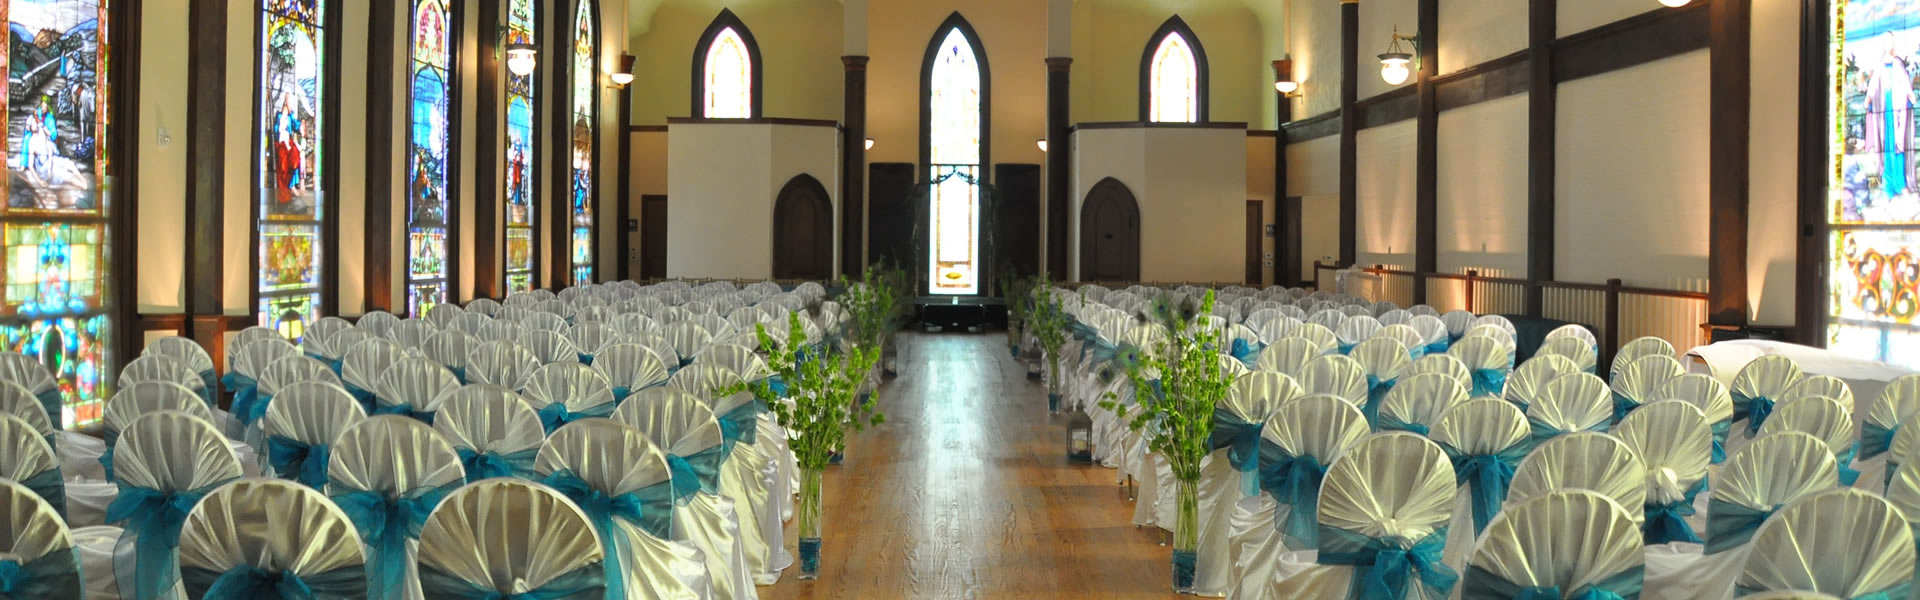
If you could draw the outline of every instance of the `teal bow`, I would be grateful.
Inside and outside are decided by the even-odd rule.
[[[50,423],[54,424],[57,430],[63,424],[62,409],[64,402],[63,395],[57,385],[49,389],[35,393],[35,395],[48,415]]]
[[[560,427],[573,422],[590,418],[608,417],[614,409],[614,403],[609,402],[587,407],[579,411],[573,411],[569,409],[561,402],[555,401],[541,408],[537,411],[545,430],[550,434]]]
[[[1400,538],[1371,538],[1358,533],[1324,525],[1318,528],[1321,542],[1318,563],[1324,565],[1345,565],[1353,567],[1348,596],[1348,600],[1404,600],[1413,584],[1423,586],[1430,592],[1425,597],[1445,598],[1458,581],[1459,575],[1441,561],[1447,530],[1445,525],[1407,547]]]
[[[1251,368],[1256,364],[1259,354],[1264,348],[1264,346],[1256,347],[1244,339],[1234,339],[1231,346],[1230,355],[1243,364]]]
[[[1745,544],[1764,521],[1783,506],[1778,504],[1762,510],[1734,503],[1713,499],[1709,503],[1705,554],[1715,554]]]
[[[1569,430],[1563,430],[1542,421],[1533,416],[1528,416],[1527,420],[1530,427],[1528,442],[1529,451],[1558,436],[1578,432]],[[1610,424],[1603,420],[1585,429],[1584,431],[1605,433]]]
[[[467,385],[472,383],[468,381],[465,367],[456,367],[448,366],[447,369],[452,372],[461,385]]]
[[[457,487],[458,483],[440,487],[423,487],[408,491],[393,499],[383,493],[354,489],[336,482],[333,486],[350,490],[329,495],[354,524],[362,540],[369,548],[366,559],[368,586],[373,598],[403,598],[407,564],[411,562],[407,555],[406,542],[418,538],[428,516],[444,497]]]
[[[435,417],[436,412],[419,410],[409,403],[391,405],[378,404],[369,415],[394,414],[409,417],[427,424],[432,424]]]
[[[189,597],[205,600],[323,600],[357,598],[366,598],[371,590],[359,568],[347,567],[309,576],[302,576],[289,571],[267,571],[251,565],[241,564],[221,573],[199,568],[182,568],[182,580]]]
[[[1482,532],[1493,517],[1498,514],[1505,500],[1517,466],[1526,455],[1528,446],[1525,440],[1498,452],[1490,454],[1468,454],[1447,443],[1438,444],[1451,460],[1456,476],[1456,485],[1467,485],[1469,490],[1475,536]]]
[[[1712,449],[1711,464],[1722,464],[1726,458],[1725,442],[1730,431],[1731,420],[1723,420],[1711,424],[1710,429],[1712,436]]]
[[[1850,466],[1862,446],[1859,440],[1855,440],[1850,445],[1848,449],[1836,455],[1839,484],[1850,488],[1858,479],[1860,472]]]
[[[1383,380],[1373,374],[1367,374],[1367,399],[1362,409],[1363,414],[1370,424],[1377,424],[1379,417],[1379,407],[1384,399],[1397,383],[1397,379],[1389,379]]]
[[[719,483],[720,469],[730,455],[725,444],[723,443],[686,456],[668,454],[667,457],[672,474],[675,501],[690,497],[694,494],[702,491],[712,494],[719,494]]]
[[[1900,600],[1910,597],[1913,584],[1913,580],[1907,580],[1877,591],[1852,597],[1846,600]],[[1769,590],[1741,585],[1735,585],[1735,597],[1741,597],[1751,594],[1761,593]]]
[[[1328,468],[1312,455],[1292,455],[1276,444],[1263,441],[1260,446],[1260,488],[1272,495],[1277,503],[1288,508],[1284,517],[1275,520],[1274,527],[1292,541],[1289,546],[1314,549],[1318,544],[1317,503],[1321,485]]]
[[[615,526],[615,519],[626,521],[639,527],[647,533],[661,539],[670,539],[671,525],[672,483],[668,481],[620,495],[611,495],[591,485],[569,470],[560,470],[550,474],[541,481],[575,502],[587,515],[600,535],[605,555],[616,567],[606,569],[606,591],[610,600],[624,597],[626,589],[623,574],[630,550],[624,536]]]
[[[1644,505],[1643,539],[1646,546],[1676,542],[1703,543],[1701,539],[1687,522],[1685,518],[1697,514],[1693,506],[1697,495],[1708,488],[1708,480],[1705,476],[1686,489],[1683,499],[1664,504],[1649,502]]]
[[[1343,342],[1339,342],[1336,346],[1336,352],[1341,355],[1350,355],[1351,351],[1357,346],[1357,343],[1350,344]]]
[[[1509,373],[1509,369],[1495,368],[1484,368],[1471,371],[1472,388],[1470,394],[1474,397],[1486,396],[1499,397],[1504,396],[1504,390]]]
[[[378,407],[376,400],[376,394],[369,390],[363,389],[351,383],[343,382],[345,389],[355,400],[367,414],[375,414]]]
[[[122,592],[132,590],[132,597],[146,599],[168,597],[178,572],[176,551],[181,528],[191,509],[203,496],[228,481],[221,481],[204,487],[182,491],[163,491],[119,482],[119,495],[107,508],[105,518],[108,523],[122,524],[122,545],[132,540],[135,564],[132,579],[122,581]]]
[[[478,452],[470,448],[455,448],[464,468],[466,482],[471,483],[495,477],[513,477],[530,480],[535,478],[534,463],[538,451],[537,447],[504,454],[492,451]]]
[[[1749,437],[1755,436],[1763,424],[1768,418],[1773,410],[1775,402],[1771,398],[1761,397],[1750,398],[1738,392],[1731,393],[1734,407],[1733,421],[1738,422],[1743,420],[1747,421],[1747,433]]]
[[[104,445],[103,453],[95,460],[103,466],[105,476],[108,481],[116,481],[114,463],[114,455],[117,442],[118,432],[110,428],[103,428],[102,432]]]
[[[1611,422],[1616,424],[1623,420],[1631,411],[1639,407],[1640,403],[1617,392],[1612,392],[1613,408],[1613,414]]]
[[[430,600],[593,600],[603,598],[610,591],[605,573],[610,571],[599,561],[553,578],[540,587],[522,592],[512,593],[497,590],[467,581],[423,564],[418,570],[424,597]]]
[[[750,446],[757,444],[758,416],[764,407],[757,399],[756,401],[743,404],[717,416],[729,454],[735,445],[743,443]]]
[[[1861,459],[1871,459],[1889,451],[1892,440],[1900,427],[1897,423],[1890,426],[1883,425],[1870,421],[1863,423],[1860,441]]]
[[[1247,496],[1259,494],[1259,476],[1261,435],[1266,422],[1249,422],[1230,411],[1215,407],[1213,414],[1213,427],[1208,442],[1208,452],[1227,448],[1229,463],[1235,471],[1241,474],[1242,490]]]
[[[56,550],[24,564],[13,558],[0,558],[0,600],[23,600],[65,597],[76,597],[81,585],[77,549],[69,548],[64,550]]]
[[[330,447],[325,444],[309,444],[281,436],[268,436],[269,463],[278,477],[294,480],[316,490],[323,490],[327,482],[328,464],[330,460]]]
[[[1644,582],[1644,567],[1633,567],[1578,589],[1572,595],[1563,595],[1560,587],[1553,585],[1524,587],[1478,566],[1469,566],[1462,585],[1461,600],[1575,600],[1626,600],[1640,597]]]
[[[34,475],[22,479],[17,482],[32,491],[55,509],[58,514],[65,516],[67,503],[60,467],[54,466]]]
[[[1442,337],[1441,339],[1430,343],[1424,346],[1422,352],[1425,355],[1443,354],[1449,349],[1451,340],[1446,337]]]
[[[203,385],[199,392],[203,401],[205,401],[210,408],[216,408],[215,389],[219,379],[212,368],[199,371],[197,374]]]
[[[229,413],[237,420],[246,425],[252,425],[265,415],[266,404],[270,401],[270,397],[264,398],[260,395],[258,381],[236,371],[229,371],[221,378],[224,388],[233,392],[233,399]]]
[[[577,359],[582,365],[591,366],[594,359],[594,355],[589,353],[577,353]]]
[[[336,377],[340,376],[343,369],[343,360],[329,357],[316,353],[308,352],[304,356],[320,362],[333,371]]]
[[[1430,428],[1425,424],[1409,422],[1393,416],[1382,415],[1378,417],[1377,430],[1381,432],[1398,431],[1405,431],[1414,433],[1424,437],[1430,435]]]

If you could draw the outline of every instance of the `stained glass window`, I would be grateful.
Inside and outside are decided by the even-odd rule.
[[[506,119],[507,142],[504,157],[507,203],[505,235],[506,245],[505,279],[508,293],[531,291],[533,284],[535,221],[537,215],[534,209],[533,141],[535,137],[535,120],[533,114],[536,71],[526,76],[507,74],[508,105]],[[535,43],[536,0],[508,0],[508,43]]]
[[[930,178],[932,182],[929,193],[932,241],[929,254],[929,290],[935,294],[978,294],[980,248],[977,237],[980,220],[981,139],[983,130],[982,73],[976,49],[958,26],[946,29],[930,71],[928,95]]]
[[[597,75],[592,0],[583,0],[577,5],[574,26],[572,68],[572,108],[570,201],[571,211],[571,280],[574,285],[589,283],[594,279],[593,243],[594,193],[593,137],[595,132]]]
[[[262,3],[259,68],[258,203],[258,322],[289,334],[301,331],[327,308],[321,305],[320,286],[323,250],[322,225],[331,216],[324,211],[325,190],[321,189],[322,109],[330,92],[324,85],[325,38],[322,23],[326,0],[271,0]]]
[[[448,206],[450,91],[448,75],[452,49],[449,36],[450,14],[446,0],[415,0],[412,29],[410,148],[407,165],[409,176],[408,192],[407,307],[409,316],[420,317],[432,306],[446,302],[448,294],[447,227]]]
[[[1198,122],[1199,92],[1198,62],[1186,38],[1176,31],[1168,33],[1161,38],[1151,61],[1149,88],[1151,102],[1150,120],[1154,122]]]
[[[103,399],[110,395],[113,363],[109,348],[114,323],[110,318],[110,255],[107,248],[111,210],[108,148],[108,0],[0,0],[0,18],[8,22],[14,40],[0,51],[7,78],[0,85],[7,135],[8,198],[0,219],[0,348],[37,358],[56,379],[63,406],[60,426],[83,427],[99,421]]]
[[[705,118],[750,118],[752,114],[752,90],[753,72],[750,51],[745,41],[733,27],[725,27],[713,39],[706,52],[703,93]]]
[[[1829,105],[1837,122],[1831,124],[1833,154],[1829,163],[1828,316],[1827,343],[1830,348],[1855,356],[1920,368],[1920,247],[1920,181],[1916,181],[1915,159],[1920,157],[1915,130],[1920,107],[1913,83],[1920,74],[1920,2],[1909,0],[1850,0],[1833,3],[1833,36],[1831,76],[1839,78],[1830,88],[1839,94]]]

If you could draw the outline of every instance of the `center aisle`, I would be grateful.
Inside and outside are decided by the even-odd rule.
[[[1170,548],[1160,546],[1161,530],[1131,526],[1132,505],[1108,468],[1070,464],[1065,457],[1065,417],[1046,414],[1044,385],[1026,378],[1024,367],[1008,357],[1004,334],[903,334],[898,338],[900,375],[881,388],[887,423],[853,436],[845,464],[827,469],[823,554],[820,580],[799,581],[797,564],[786,571],[778,585],[758,588],[762,599],[1169,598]],[[794,549],[797,521],[787,523],[787,548]]]

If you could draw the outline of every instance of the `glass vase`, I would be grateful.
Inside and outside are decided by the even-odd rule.
[[[1059,413],[1061,378],[1060,361],[1057,356],[1049,356],[1049,375],[1047,379],[1048,389],[1048,409],[1050,413]]]
[[[1179,479],[1177,483],[1177,515],[1172,563],[1172,579],[1174,592],[1188,594],[1196,593],[1195,587],[1199,525],[1198,480]]]
[[[797,516],[799,523],[798,543],[801,580],[815,580],[819,577],[823,511],[823,470],[803,468],[801,472],[801,486]]]

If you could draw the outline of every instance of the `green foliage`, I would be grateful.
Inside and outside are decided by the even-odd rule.
[[[1035,288],[1043,283],[1036,275],[1023,277],[1012,274],[1011,268],[1006,268],[1000,278],[1001,282],[1000,286],[1008,313],[1008,336],[1010,345],[1019,345],[1023,328],[1027,323],[1033,310],[1034,302],[1032,295]]]
[[[848,312],[847,338],[853,345],[868,348],[882,348],[894,330],[898,329],[897,314],[898,299],[889,279],[890,274],[899,271],[889,269],[883,264],[868,267],[859,281],[845,283],[845,291],[836,299]]]
[[[1185,482],[1198,482],[1201,460],[1208,454],[1215,406],[1226,397],[1233,380],[1231,372],[1223,368],[1218,351],[1223,332],[1202,325],[1214,306],[1214,295],[1210,290],[1200,303],[1178,302],[1168,295],[1155,300],[1140,320],[1166,328],[1168,335],[1127,368],[1126,374],[1134,387],[1135,403],[1123,404],[1110,392],[1100,404],[1126,420],[1131,430],[1144,434],[1150,450],[1166,458],[1176,479]]]
[[[776,339],[763,324],[756,326],[757,337],[768,358],[768,365],[786,385],[791,404],[775,397],[769,382],[752,383],[750,390],[766,403],[780,425],[787,430],[798,467],[804,469],[824,469],[834,451],[843,447],[847,434],[884,422],[884,415],[876,409],[879,397],[877,390],[867,403],[857,401],[858,390],[880,357],[880,347],[852,344],[844,351],[809,345],[798,313],[789,317],[789,329],[785,340]],[[748,385],[722,390],[722,394],[748,391]]]
[[[1060,371],[1061,353],[1066,343],[1072,318],[1066,312],[1052,286],[1041,282],[1045,281],[1044,274],[1036,279],[1033,288],[1033,311],[1026,322],[1045,351],[1050,370],[1048,381],[1050,391],[1057,393],[1061,375]]]

